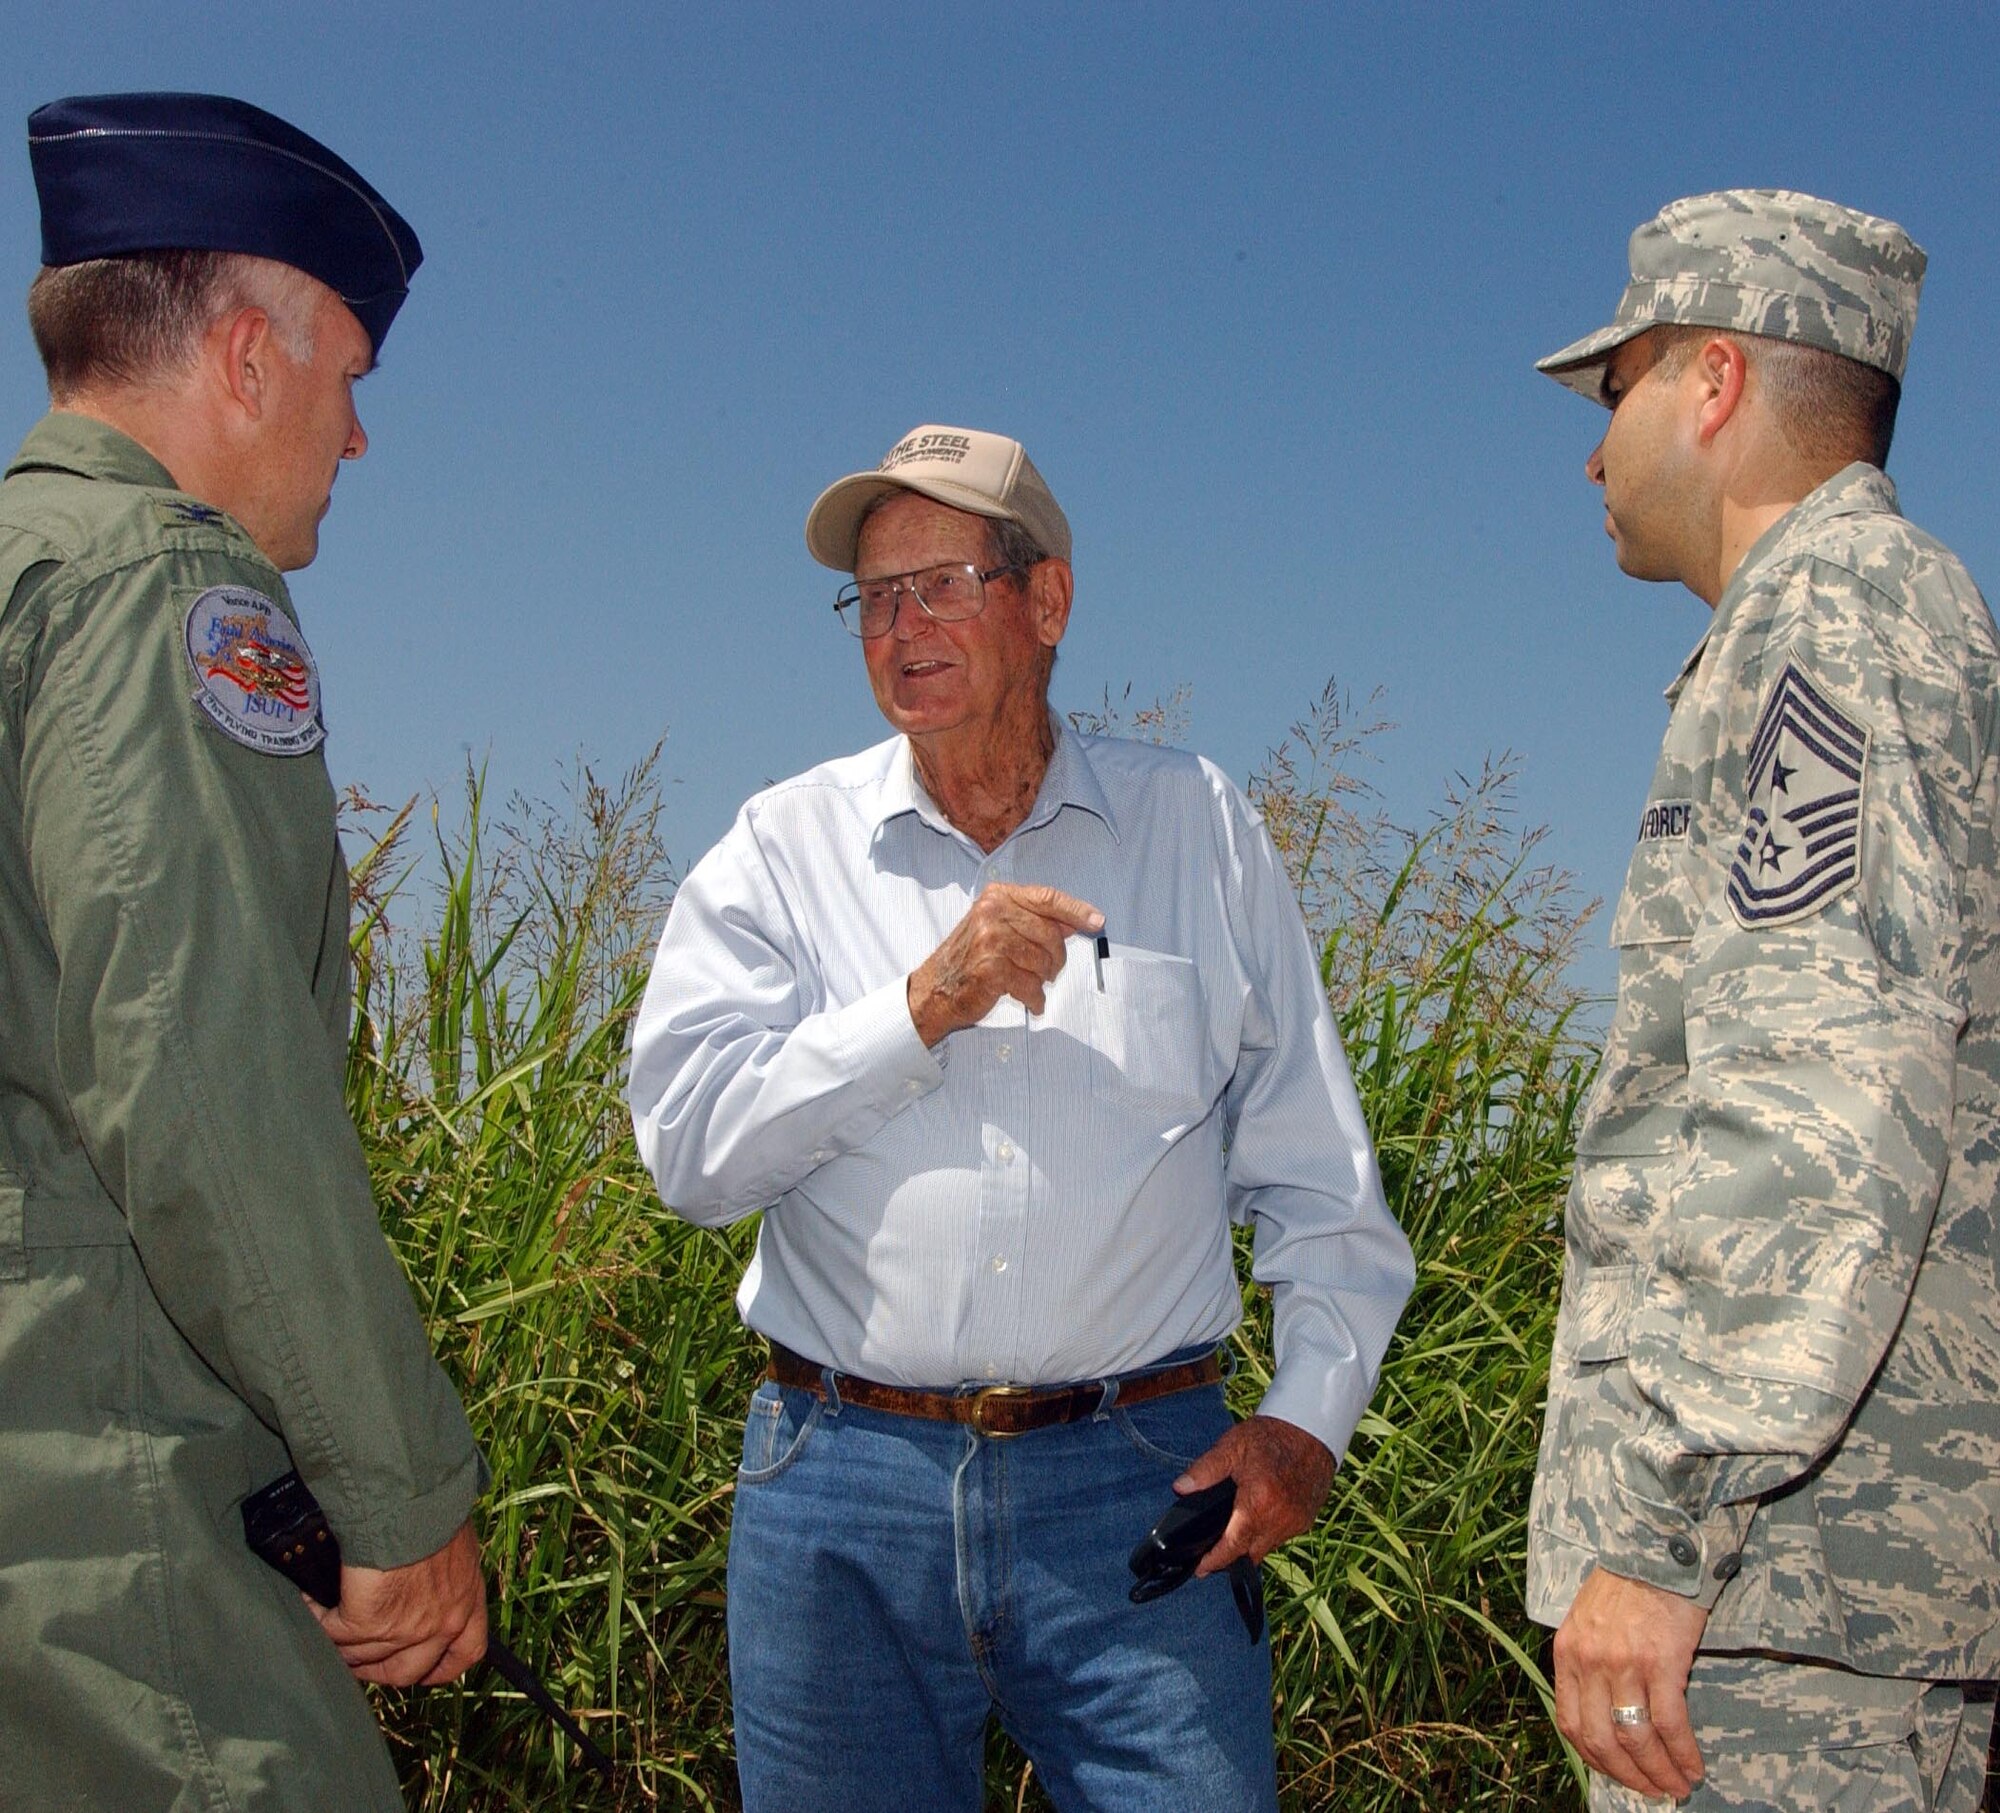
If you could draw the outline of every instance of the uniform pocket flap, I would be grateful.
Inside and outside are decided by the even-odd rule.
[[[1600,1362],[1625,1358],[1631,1347],[1631,1334],[1642,1296],[1642,1272],[1636,1264],[1595,1267],[1567,1291],[1563,1311],[1571,1354],[1578,1362]]]

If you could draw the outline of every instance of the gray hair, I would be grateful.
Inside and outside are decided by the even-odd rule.
[[[28,315],[53,400],[60,402],[81,391],[102,386],[142,386],[175,380],[193,367],[203,337],[217,321],[247,306],[261,307],[269,317],[278,343],[289,358],[302,364],[313,358],[315,322],[323,286],[304,272],[277,261],[243,254],[196,250],[162,250],[42,268],[29,290]]]

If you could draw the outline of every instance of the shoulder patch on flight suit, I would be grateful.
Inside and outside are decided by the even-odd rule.
[[[1853,885],[1859,873],[1860,812],[1868,751],[1868,732],[1829,700],[1796,666],[1788,662],[1771,690],[1753,736],[1746,769],[1747,820],[1730,869],[1727,896],[1734,918],[1746,929],[1781,927],[1808,917]]]
[[[307,755],[324,741],[319,678],[311,652],[292,621],[262,594],[243,586],[216,586],[198,593],[188,608],[184,628],[185,649],[197,683],[193,699],[212,725],[236,742],[263,753],[286,756]]]

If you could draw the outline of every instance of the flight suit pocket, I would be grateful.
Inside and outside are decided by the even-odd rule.
[[[1102,988],[1093,975],[1089,994],[1093,1084],[1099,1093],[1124,1103],[1187,1119],[1198,1118],[1208,1107],[1204,1084],[1208,1069],[1209,1033],[1206,999],[1195,963],[1179,956],[1117,946],[1108,958],[1090,958],[1101,974]]]
[[[0,1282],[24,1280],[28,1275],[28,1256],[25,1241],[24,1192],[19,1186],[0,1184]]]

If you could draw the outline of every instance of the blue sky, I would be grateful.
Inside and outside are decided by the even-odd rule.
[[[340,480],[320,559],[293,588],[326,678],[333,773],[391,799],[454,782],[469,753],[506,789],[552,794],[575,753],[615,771],[665,736],[673,853],[691,860],[756,786],[884,734],[800,530],[813,495],[924,420],[995,428],[1023,438],[1075,526],[1079,601],[1056,687],[1062,707],[1191,687],[1191,741],[1241,777],[1332,676],[1396,720],[1372,776],[1407,821],[1492,751],[1520,754],[1519,810],[1592,894],[1616,893],[1664,719],[1660,696],[1706,616],[1690,595],[1619,576],[1580,468],[1602,419],[1529,363],[1609,316],[1630,229],[1671,196],[1738,183],[1802,187],[1902,221],[1932,255],[1893,469],[1910,514],[1954,544],[1983,581],[2000,580],[1995,362],[1980,335],[2000,278],[1993,117],[2000,9],[1980,7],[1385,8],[1188,5],[174,6],[67,1],[14,18],[0,80],[9,118],[59,94],[154,86],[231,92],[284,114],[355,162],[417,226],[429,256],[362,405],[375,447]],[[24,147],[0,166],[0,286],[25,291],[38,242]],[[0,409],[24,433],[43,400],[25,326],[0,335]]]

